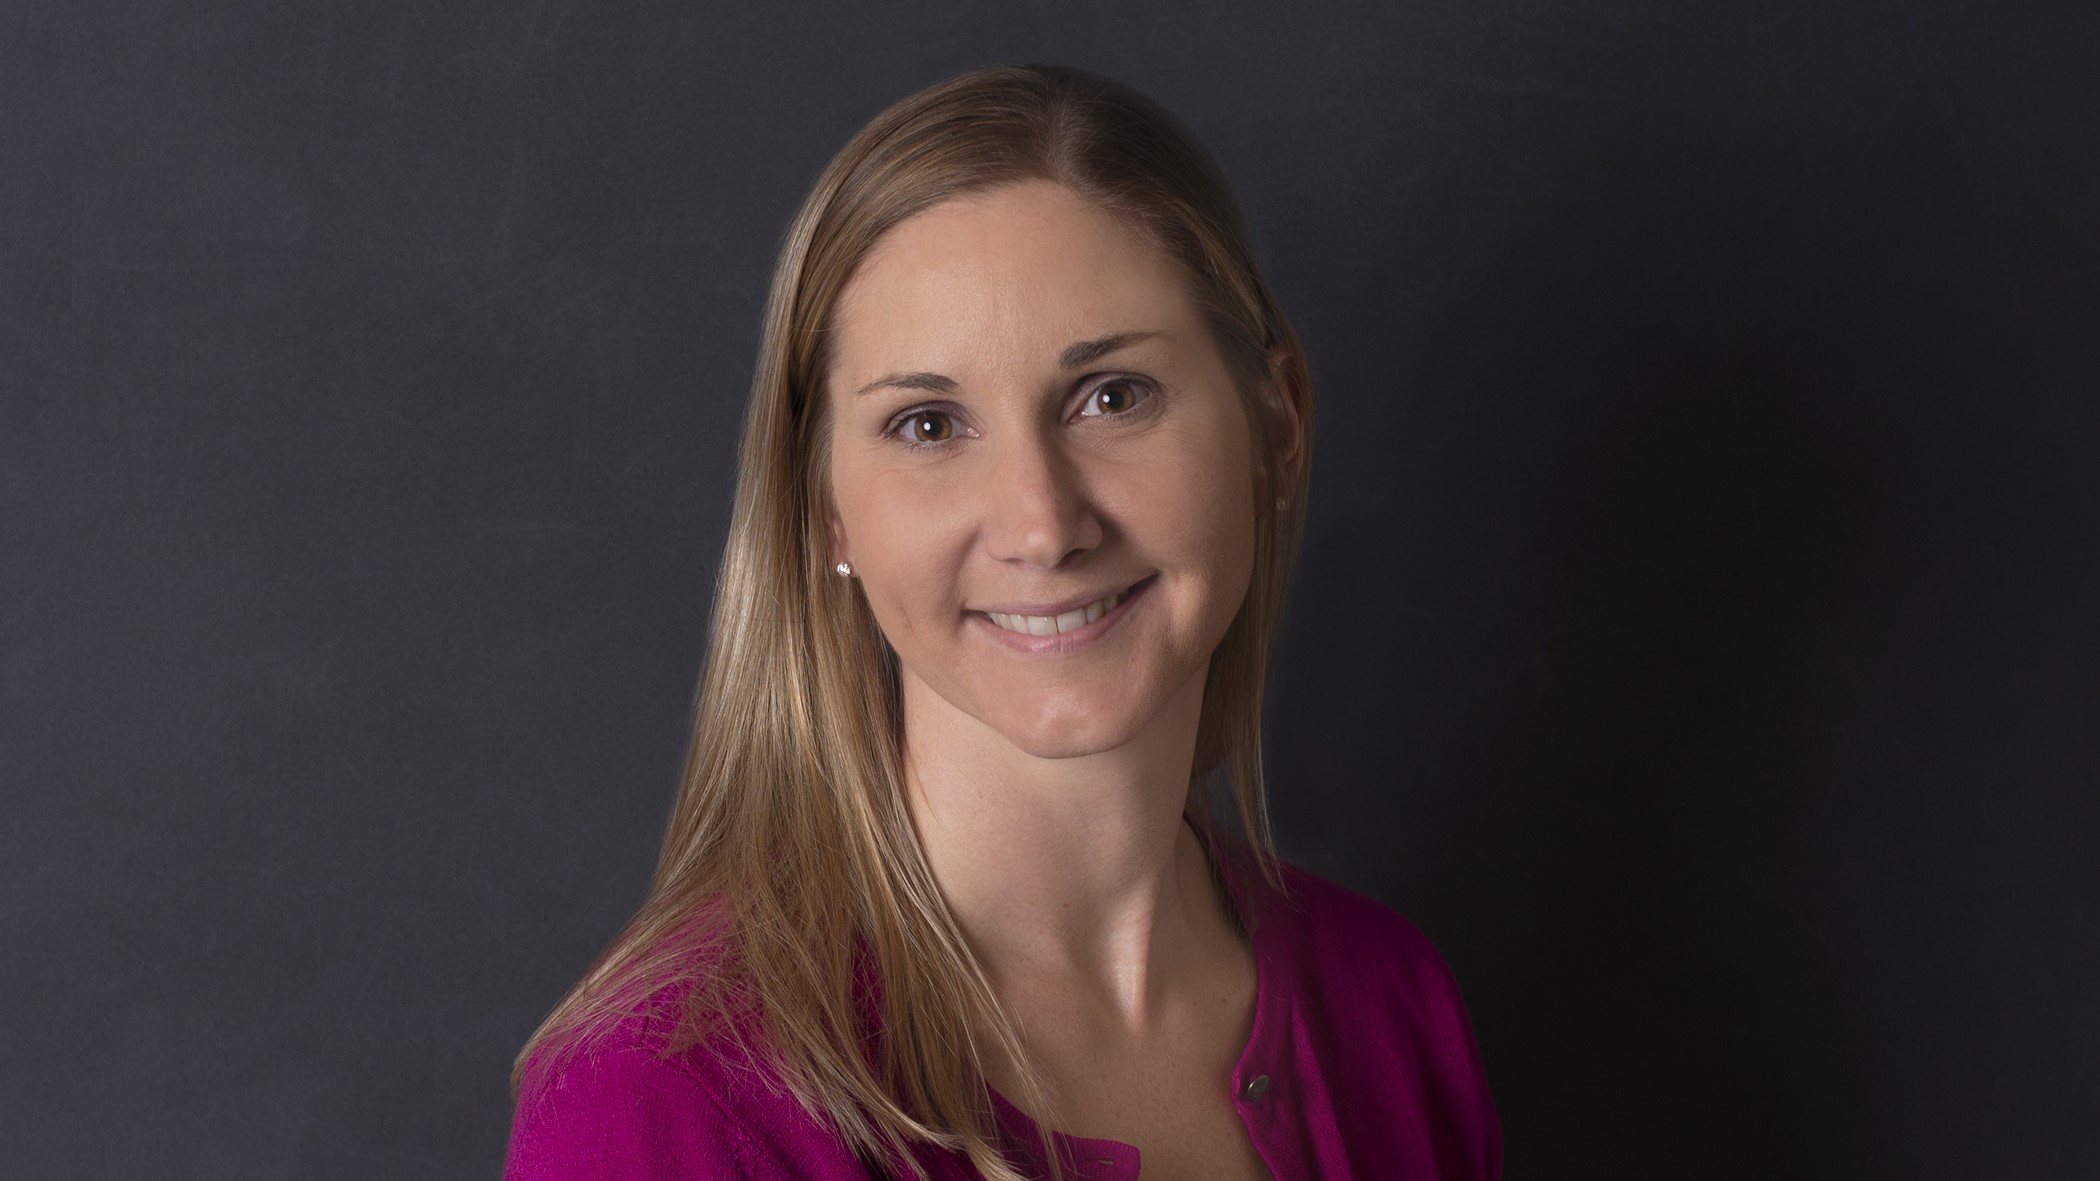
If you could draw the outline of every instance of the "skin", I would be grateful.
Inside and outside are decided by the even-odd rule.
[[[1182,820],[1209,658],[1246,596],[1252,571],[1256,520],[1272,494],[1257,461],[1244,403],[1173,262],[1110,215],[1054,183],[1032,182],[947,201],[891,229],[862,263],[837,306],[830,398],[833,560],[848,561],[901,664],[909,802],[934,873],[952,909],[1052,1080],[1061,1131],[1137,1144],[1148,1176],[1266,1177],[1230,1102],[1229,1077],[1251,1027],[1255,972],[1246,943],[1211,886],[1203,853]],[[1099,597],[1140,586],[1113,625],[1056,652],[1019,652],[1001,641],[984,611]],[[1075,343],[1122,340],[1076,367],[1063,364]],[[1263,392],[1295,438],[1295,408],[1271,383]]]

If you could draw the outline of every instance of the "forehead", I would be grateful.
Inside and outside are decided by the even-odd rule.
[[[841,294],[834,320],[833,384],[856,383],[897,368],[931,369],[964,377],[956,370],[1047,363],[1072,342],[1130,330],[1158,331],[1184,338],[1199,322],[1180,267],[1147,239],[1110,213],[1051,182],[1030,182],[945,201],[895,226],[878,240]]]

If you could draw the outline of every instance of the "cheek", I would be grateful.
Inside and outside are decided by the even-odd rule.
[[[854,572],[884,634],[895,647],[909,648],[924,619],[953,615],[956,590],[953,574],[955,557],[968,531],[956,520],[957,498],[932,494],[910,479],[884,478],[877,472],[856,472],[850,463],[834,469],[837,504]]]
[[[1169,554],[1191,569],[1203,571],[1203,581],[1219,588],[1221,596],[1233,600],[1227,612],[1238,609],[1236,595],[1244,590],[1254,547],[1253,478],[1247,440],[1228,423],[1216,424],[1178,450],[1177,461],[1145,464],[1128,500],[1129,510],[1152,522],[1152,538]]]
[[[1219,420],[1206,424],[1209,430],[1189,448],[1190,463],[1177,477],[1188,520],[1220,538],[1252,533],[1253,471],[1250,439],[1235,404]]]

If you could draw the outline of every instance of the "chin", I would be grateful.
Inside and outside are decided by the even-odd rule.
[[[1021,751],[1035,758],[1049,759],[1075,758],[1098,754],[1126,745],[1140,734],[1149,718],[1133,716],[1127,709],[1103,709],[1097,705],[1084,709],[1039,711],[1028,716],[995,716],[982,719]]]

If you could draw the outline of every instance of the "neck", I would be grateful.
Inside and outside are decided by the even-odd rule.
[[[1135,1025],[1143,1025],[1216,927],[1220,915],[1203,853],[1183,820],[1204,683],[1200,674],[1174,696],[1139,736],[1112,751],[1050,760],[1031,756],[976,719],[955,709],[908,673],[904,676],[905,764],[911,810],[934,874],[952,912],[1000,992],[1052,983],[1093,993]]]

